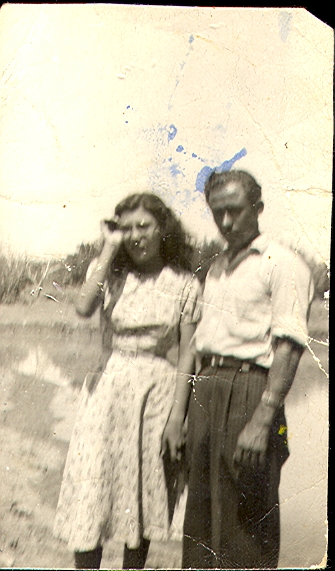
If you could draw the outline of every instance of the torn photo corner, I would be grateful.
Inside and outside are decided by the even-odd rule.
[[[174,399],[178,358],[188,342],[200,371],[203,355],[193,330],[203,317],[200,300],[211,268],[217,284],[228,266],[226,277],[256,263],[258,257],[243,253],[236,263],[221,262],[238,234],[248,237],[248,224],[222,231],[223,218],[244,216],[246,181],[222,183],[226,172],[245,171],[260,185],[264,209],[258,208],[256,229],[291,260],[292,276],[302,263],[311,274],[307,340],[291,387],[285,399],[286,420],[276,431],[291,453],[281,468],[279,489],[280,539],[278,569],[327,567],[328,414],[328,338],[333,148],[333,29],[303,8],[227,8],[102,4],[5,4],[0,8],[0,67],[2,86],[0,104],[0,322],[1,346],[0,385],[2,396],[0,502],[3,532],[0,542],[0,566],[7,568],[74,568],[74,551],[93,552],[93,565],[120,570],[129,554],[124,548],[141,548],[146,568],[177,569],[186,561],[183,528],[188,507],[190,416],[180,432],[176,465],[163,454],[176,436],[172,426],[164,432],[174,400],[182,402],[181,392]],[[270,362],[271,341],[267,358],[244,357],[249,320],[265,309],[263,285],[274,283],[278,264],[268,261],[260,286],[252,273],[247,287],[220,285],[210,304],[222,304],[220,318],[225,325],[236,310],[236,327],[242,340],[236,353],[215,349],[226,342],[223,325],[213,335],[208,366],[222,370],[238,361],[238,374],[260,378]],[[243,555],[244,540],[222,528],[218,538],[205,540],[207,565],[227,569],[224,545],[236,542]],[[193,406],[205,406],[199,391],[213,379],[207,375],[188,379]],[[204,528],[214,527],[228,508],[224,502],[208,523],[201,508],[196,513]],[[301,302],[301,289],[294,276],[287,286]],[[267,385],[263,407],[277,406]],[[222,177],[213,191],[206,184],[213,173]],[[131,198],[154,193],[156,200]],[[230,444],[222,441],[223,457]],[[259,258],[267,249],[258,245]],[[267,298],[272,312],[274,295]]]

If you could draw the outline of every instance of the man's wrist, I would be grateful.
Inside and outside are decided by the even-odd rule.
[[[262,404],[275,410],[279,409],[282,403],[282,398],[277,394],[273,392],[266,389],[263,393],[261,399]]]

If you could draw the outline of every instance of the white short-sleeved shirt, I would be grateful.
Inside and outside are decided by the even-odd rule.
[[[245,252],[239,254],[229,267],[226,253],[220,254],[211,267],[206,279],[202,308],[202,319],[198,326],[194,340],[196,351],[201,354],[210,353],[251,360],[267,368],[271,366],[273,358],[273,338],[289,338],[305,347],[308,340],[307,318],[314,288],[310,270],[299,255],[271,240],[264,234],[257,237]]]

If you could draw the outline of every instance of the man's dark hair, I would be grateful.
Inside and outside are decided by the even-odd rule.
[[[245,171],[241,170],[232,170],[224,172],[217,172],[214,170],[205,183],[205,192],[206,200],[208,203],[210,194],[215,189],[226,185],[232,181],[237,181],[241,183],[251,204],[254,206],[260,202],[261,198],[261,186],[256,181],[252,175]]]

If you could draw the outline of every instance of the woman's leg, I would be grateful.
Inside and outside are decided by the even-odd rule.
[[[144,569],[145,563],[147,558],[150,542],[150,541],[142,537],[139,548],[134,549],[130,549],[125,545],[124,547],[123,564],[122,568],[126,570],[127,569]]]
[[[75,559],[75,569],[100,569],[100,567],[102,556],[102,547],[100,546],[95,549],[90,551],[81,552],[79,551],[74,553]]]

